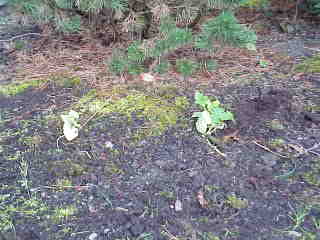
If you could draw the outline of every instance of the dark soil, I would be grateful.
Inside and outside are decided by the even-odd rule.
[[[293,77],[297,74],[286,67],[301,62],[305,53],[313,55],[313,51],[296,49],[289,62],[280,62],[276,73],[267,72],[258,80],[248,83],[237,82],[226,86],[219,86],[209,82],[205,87],[195,84],[185,92],[177,91],[177,95],[187,95],[191,105],[178,123],[159,136],[153,136],[133,141],[131,133],[144,126],[146,120],[133,116],[131,121],[118,114],[101,115],[94,118],[81,130],[78,138],[70,143],[62,137],[62,124],[58,116],[90,90],[80,85],[81,91],[71,87],[63,87],[50,82],[43,87],[32,87],[15,96],[0,96],[0,230],[0,240],[17,239],[21,240],[52,239],[160,239],[199,239],[280,240],[303,239],[320,239],[320,96],[319,81],[316,74],[305,74],[298,79]],[[236,121],[212,137],[211,144],[197,134],[190,115],[199,108],[194,104],[193,95],[197,88],[209,96],[215,96],[235,114]],[[278,33],[281,37],[305,43],[311,41],[307,34],[294,35]],[[15,63],[0,49],[1,57],[5,58],[4,73]],[[260,45],[272,49],[276,45],[260,36]],[[320,32],[313,29],[315,38],[320,41]],[[22,170],[25,162],[28,166],[26,175]],[[73,210],[59,212],[58,209],[67,209],[71,206]],[[8,83],[6,79],[0,84]]]

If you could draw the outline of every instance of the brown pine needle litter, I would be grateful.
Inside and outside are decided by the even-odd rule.
[[[96,40],[89,36],[87,38],[76,35],[62,37],[50,38],[46,36],[39,40],[35,40],[33,44],[36,50],[31,51],[15,51],[15,56],[17,60],[16,71],[16,80],[44,79],[49,79],[56,76],[79,77],[91,86],[100,89],[104,89],[115,83],[123,82],[123,76],[115,76],[108,71],[107,62],[111,59],[113,49],[125,49],[128,43],[114,43],[108,47],[102,46],[99,40]],[[264,72],[274,72],[277,66],[268,60],[273,53],[268,50],[262,48],[255,51],[251,51],[244,49],[230,47],[226,47],[213,54],[210,58],[218,63],[217,69],[212,72],[197,72],[188,80],[192,82],[207,83],[214,83],[215,85],[224,86],[235,83],[237,81],[250,81],[256,79]],[[173,53],[174,58],[185,57],[196,59],[200,57],[198,53],[187,49],[182,48]],[[181,78],[173,69],[167,73],[160,76],[157,78],[175,82]],[[259,65],[259,59],[267,59],[269,66],[263,67]],[[128,76],[124,75],[128,81],[139,79],[139,76]]]

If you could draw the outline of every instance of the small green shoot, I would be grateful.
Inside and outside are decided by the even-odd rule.
[[[196,128],[199,133],[206,136],[210,135],[218,129],[223,129],[226,125],[225,121],[229,121],[230,120],[234,121],[234,115],[230,111],[226,111],[220,104],[219,100],[211,101],[208,96],[203,95],[202,93],[197,91],[195,94],[195,103],[201,106],[203,110],[202,112],[196,112],[191,116],[197,119],[196,124]]]
[[[259,66],[263,68],[265,68],[269,66],[270,65],[269,61],[261,59],[259,61]]]
[[[78,122],[79,118],[79,114],[75,111],[71,110],[68,114],[62,115],[61,116],[62,119],[64,123],[63,127],[63,131],[64,135],[68,141],[72,141],[74,139],[78,136],[79,128],[80,126]]]

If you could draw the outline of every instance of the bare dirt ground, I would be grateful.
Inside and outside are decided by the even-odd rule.
[[[104,58],[111,52],[110,48],[103,47],[78,36],[47,38],[35,34],[0,43],[0,188],[0,240],[59,239],[88,239],[92,240],[113,239],[167,239],[216,240],[220,239],[263,240],[320,239],[320,77],[317,71],[296,71],[298,64],[320,52],[320,30],[306,23],[305,27],[295,33],[281,33],[273,29],[260,33],[256,53],[230,48],[220,52],[214,59],[220,64],[215,72],[208,74],[200,73],[190,77],[188,89],[175,72],[157,78],[155,82],[145,83],[138,77],[130,77],[124,85],[106,74]],[[227,109],[234,113],[236,121],[228,124],[228,128],[213,135],[210,144],[196,132],[192,113],[199,110],[193,99],[196,90],[221,101]],[[6,40],[22,34],[40,32],[37,28],[19,25],[8,8],[0,8],[0,14],[6,21],[1,24],[0,39]],[[81,127],[78,138],[70,142],[63,137],[61,115],[71,109],[79,111]]]

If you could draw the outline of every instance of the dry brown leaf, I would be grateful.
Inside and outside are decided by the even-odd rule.
[[[153,82],[155,81],[155,77],[149,73],[141,73],[140,76],[141,80],[147,82]]]
[[[197,199],[199,203],[201,206],[201,207],[206,208],[208,205],[208,201],[205,199],[204,194],[202,189],[200,189],[197,194]]]

